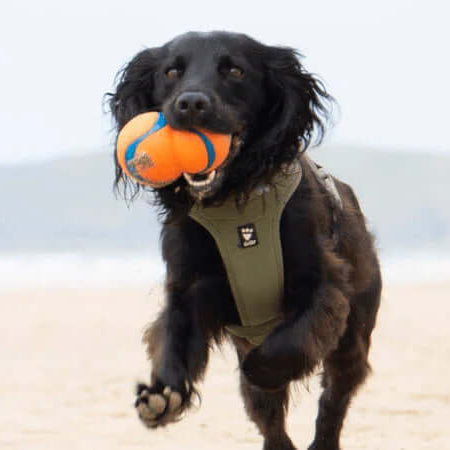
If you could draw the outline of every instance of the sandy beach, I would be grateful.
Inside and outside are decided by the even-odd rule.
[[[228,346],[213,354],[205,382],[201,388],[203,404],[182,421],[162,430],[148,431],[138,421],[133,406],[135,381],[147,380],[149,368],[140,339],[142,329],[155,315],[161,303],[160,291],[143,287],[130,289],[28,289],[0,292],[0,355],[3,367],[0,379],[0,449],[20,449],[94,449],[223,449],[257,450],[261,448],[261,440],[254,426],[246,418],[238,392],[237,360]],[[371,360],[374,371],[353,404],[346,423],[342,441],[344,449],[391,450],[450,449],[450,283],[423,285],[389,285],[385,289],[377,327],[373,337]],[[299,449],[305,449],[312,439],[318,393],[317,376],[310,380],[308,388],[301,386],[296,390],[290,411],[288,425],[291,436]]]

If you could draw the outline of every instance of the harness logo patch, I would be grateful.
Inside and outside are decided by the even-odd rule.
[[[239,248],[247,248],[255,246],[258,244],[255,225],[250,223],[245,225],[239,226],[237,228],[239,240]]]

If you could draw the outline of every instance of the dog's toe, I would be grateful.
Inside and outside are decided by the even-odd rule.
[[[181,394],[173,390],[168,386],[164,387],[161,392],[153,392],[156,388],[146,388],[139,384],[137,397],[135,404],[139,417],[146,426],[150,428],[154,428],[165,425],[178,419],[181,412],[181,408],[183,401]]]
[[[166,400],[163,396],[156,394],[148,396],[148,407],[150,411],[156,415],[156,416],[162,414],[166,408],[167,404]]]

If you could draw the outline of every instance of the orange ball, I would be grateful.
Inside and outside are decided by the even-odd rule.
[[[175,181],[180,175],[179,165],[171,148],[173,147],[171,131],[162,115],[156,112],[150,112],[136,116],[123,127],[118,136],[116,147],[118,163],[127,175],[139,182],[145,184],[150,184],[156,187],[160,187]]]
[[[185,172],[191,174],[208,173],[220,166],[228,155],[232,136],[193,129],[189,131],[175,130],[168,125],[162,113],[156,112],[146,112],[135,117],[124,126],[118,135],[116,149],[118,162],[126,174],[142,184],[148,184],[156,188],[164,186],[173,182]]]
[[[209,173],[221,165],[228,156],[231,142],[231,136],[227,135],[209,132],[204,130],[200,131],[195,130],[185,131],[172,129],[172,133],[174,141],[174,151],[183,171],[191,174],[202,173]]]

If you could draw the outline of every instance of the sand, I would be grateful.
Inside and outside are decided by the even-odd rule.
[[[0,382],[0,449],[84,449],[211,449],[261,449],[261,439],[252,423],[246,419],[238,393],[236,356],[228,346],[213,354],[205,382],[202,386],[202,405],[178,423],[161,430],[149,431],[139,423],[132,405],[135,381],[147,379],[149,366],[139,340],[143,327],[155,314],[162,301],[157,291],[149,292],[146,288],[120,289],[28,289],[0,292],[0,355],[2,363]],[[346,424],[342,440],[344,449],[397,450],[450,449],[450,284],[430,285],[390,285],[385,290],[371,355],[374,372],[353,403]],[[317,376],[309,382],[309,391],[301,386],[295,394],[288,420],[289,433],[299,449],[305,449],[312,438],[318,393]]]

